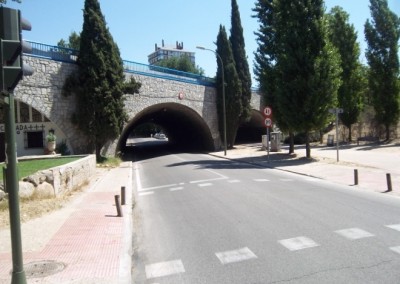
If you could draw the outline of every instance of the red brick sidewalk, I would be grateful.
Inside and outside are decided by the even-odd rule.
[[[121,263],[126,240],[124,236],[132,232],[124,232],[125,224],[130,217],[129,213],[130,201],[123,209],[125,214],[123,218],[118,217],[114,203],[114,195],[120,194],[120,188],[118,183],[122,182],[126,185],[131,181],[131,167],[124,167],[113,169],[104,176],[91,188],[86,192],[84,197],[76,204],[73,212],[46,244],[42,250],[32,252],[22,244],[24,249],[24,267],[28,283],[119,283],[123,282],[130,283],[130,279],[121,280],[120,277],[122,264]],[[11,277],[9,273],[12,269],[12,259],[10,253],[0,253],[0,283],[10,283]],[[33,261],[47,266],[39,266],[44,271],[49,270],[56,273],[43,277],[37,277],[31,274]],[[54,263],[61,266],[61,271],[53,271]],[[22,234],[28,234],[30,231],[25,231],[22,225]],[[126,186],[127,191],[131,191],[131,186]]]

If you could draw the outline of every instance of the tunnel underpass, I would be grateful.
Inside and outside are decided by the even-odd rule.
[[[168,137],[168,149],[172,151],[191,152],[201,152],[214,151],[214,141],[213,141],[210,129],[200,115],[188,107],[177,103],[166,103],[151,106],[137,114],[128,124],[123,131],[117,147],[117,151],[126,154],[133,149],[126,145],[127,140],[137,127],[144,124],[149,123],[157,125],[162,129],[164,134]],[[156,148],[158,144],[154,144]]]

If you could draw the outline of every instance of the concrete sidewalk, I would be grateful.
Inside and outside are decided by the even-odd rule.
[[[99,169],[88,188],[74,200],[70,202],[62,209],[25,223],[21,225],[24,268],[28,283],[131,283],[132,214],[132,162],[124,162],[120,167],[109,170]],[[12,260],[9,228],[0,229],[0,283],[11,283]],[[126,187],[126,205],[122,206],[123,217],[117,217],[114,195],[120,195],[122,185]]]
[[[392,192],[384,193],[400,197],[400,145],[396,144],[379,145],[375,144],[363,145],[362,146],[352,145],[341,146],[339,150],[339,162],[337,162],[337,152],[335,147],[317,146],[313,146],[311,152],[312,159],[305,158],[305,151],[304,146],[295,146],[295,155],[289,155],[286,147],[280,152],[270,152],[269,158],[266,151],[261,149],[261,143],[236,145],[234,149],[228,150],[226,157],[223,152],[212,153],[217,156],[241,161],[250,163],[267,168],[274,168],[300,174],[319,178],[336,183],[353,186],[350,189],[365,190],[382,193],[388,190],[386,174],[390,174],[392,185]],[[358,170],[358,185],[355,185],[354,170]]]

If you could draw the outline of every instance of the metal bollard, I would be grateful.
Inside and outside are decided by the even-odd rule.
[[[119,200],[120,196],[118,195],[113,196],[115,197],[115,203],[117,211],[117,215],[118,217],[122,217],[123,216],[120,203]]]
[[[358,180],[358,169],[354,169],[354,185],[358,185],[359,181]]]
[[[125,205],[126,204],[125,199],[125,186],[122,186],[121,189],[121,205]]]
[[[388,173],[386,174],[387,184],[387,192],[391,192],[392,190],[392,186],[391,177],[390,173]]]

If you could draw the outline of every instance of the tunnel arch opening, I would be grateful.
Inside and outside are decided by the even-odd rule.
[[[211,132],[208,126],[201,116],[192,109],[181,104],[175,103],[162,103],[147,107],[132,118],[127,124],[123,130],[117,145],[117,153],[120,152],[122,154],[130,150],[127,142],[129,138],[135,136],[135,129],[144,124],[150,124],[158,126],[168,138],[168,144],[170,147],[183,152],[206,152],[215,150],[214,143]],[[150,134],[146,137],[151,137]]]

